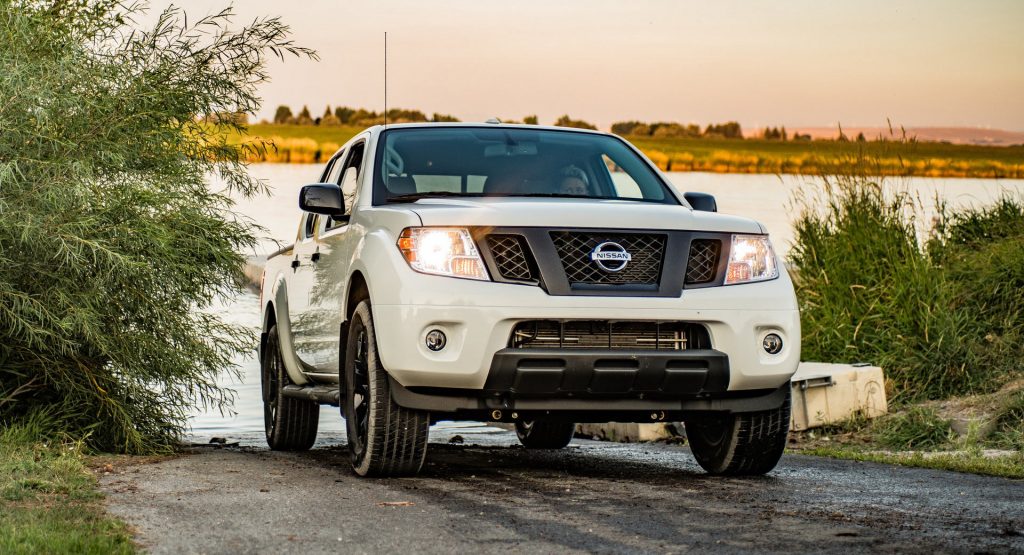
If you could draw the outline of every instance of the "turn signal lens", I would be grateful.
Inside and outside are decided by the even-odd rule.
[[[733,235],[727,272],[724,284],[726,285],[775,279],[780,275],[774,250],[767,235]]]
[[[468,230],[464,228],[451,228],[419,227],[405,229],[399,237],[397,245],[412,269],[423,273],[481,280],[490,280],[476,246]]]

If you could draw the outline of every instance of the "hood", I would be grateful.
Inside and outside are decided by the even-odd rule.
[[[438,198],[419,200],[410,206],[425,226],[480,226],[549,227],[709,231],[743,233],[764,233],[762,226],[750,219],[716,213],[696,211],[684,206],[617,200],[597,200],[518,198],[470,198],[464,199]]]

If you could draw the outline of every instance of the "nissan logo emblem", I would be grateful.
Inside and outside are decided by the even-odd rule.
[[[617,272],[623,270],[631,260],[631,255],[619,244],[611,241],[601,243],[595,247],[590,256],[591,260],[601,269],[608,272]]]

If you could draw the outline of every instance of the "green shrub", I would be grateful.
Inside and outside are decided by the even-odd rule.
[[[1024,209],[1013,199],[1004,199],[992,207],[970,210],[942,218],[927,244],[919,242],[915,221],[920,212],[920,201],[903,192],[884,194],[880,178],[869,178],[859,171],[827,179],[823,198],[797,197],[798,216],[790,259],[801,310],[804,359],[843,362],[870,362],[884,367],[896,403],[988,391],[1021,372],[1024,301]]]
[[[795,242],[790,256],[801,311],[804,359],[843,362],[869,362],[883,366],[899,397],[912,398],[937,396],[952,390],[970,389],[978,376],[964,371],[958,338],[965,324],[947,309],[947,288],[943,276],[935,272],[918,244],[913,222],[905,213],[910,198],[903,193],[886,200],[880,183],[866,178],[837,178],[827,185],[824,208],[807,199],[800,200],[803,210],[795,224]]]
[[[1001,198],[994,206],[966,210],[951,216],[942,223],[934,239],[929,244],[929,253],[934,261],[949,277],[954,286],[954,301],[958,307],[969,312],[987,328],[986,339],[995,351],[1009,350],[1003,358],[1020,358],[1024,353],[1020,348],[1024,323],[1024,204],[1012,198]]]
[[[243,196],[261,194],[265,186],[247,175],[243,162],[248,147],[229,143],[225,134],[200,122],[208,113],[253,113],[258,106],[255,88],[263,79],[268,54],[313,54],[288,42],[287,28],[275,19],[259,20],[237,31],[229,29],[230,10],[188,23],[177,9],[164,10],[151,30],[134,30],[131,22],[144,6],[113,0],[0,0],[0,426],[45,412],[51,425],[99,449],[140,452],[169,448],[182,430],[187,410],[195,404],[223,406],[229,399],[214,380],[229,368],[232,354],[253,348],[253,332],[227,325],[206,309],[214,300],[236,292],[243,253],[254,245],[254,225],[234,214],[228,192]],[[230,189],[211,192],[205,177],[219,173]],[[237,120],[224,123],[237,132],[245,131]]]

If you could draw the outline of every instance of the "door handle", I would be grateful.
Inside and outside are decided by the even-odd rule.
[[[319,261],[320,257],[320,253],[316,252],[312,254],[310,258],[311,262],[315,263]]]
[[[291,267],[294,269],[298,268],[300,265],[300,263],[298,259],[296,258],[297,259],[293,259],[291,263]]]

